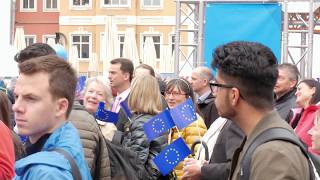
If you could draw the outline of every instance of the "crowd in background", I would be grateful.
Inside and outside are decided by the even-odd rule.
[[[108,78],[94,77],[87,78],[81,95],[82,99],[74,99],[78,77],[69,63],[58,57],[53,49],[47,44],[37,43],[27,47],[16,55],[14,60],[18,62],[20,74],[7,85],[1,79],[0,84],[0,129],[1,136],[0,147],[0,179],[164,179],[241,179],[242,158],[247,149],[263,131],[277,127],[285,129],[300,138],[311,154],[320,155],[320,83],[313,79],[301,79],[297,66],[287,63],[279,64],[270,49],[258,43],[240,42],[233,42],[214,49],[212,67],[195,67],[188,78],[168,78],[164,80],[157,74],[151,66],[144,64],[134,67],[131,60],[124,58],[117,58],[110,61]],[[252,153],[250,179],[309,179],[312,171],[304,154],[293,144],[275,139],[260,146]],[[196,111],[196,120],[181,130],[173,128],[152,141],[147,138],[143,127],[145,123],[164,110],[173,108],[191,98]],[[200,145],[195,148],[195,152],[176,165],[170,174],[163,175],[153,160],[164,148],[181,137],[189,148],[200,140]],[[107,122],[96,119],[95,115],[99,108],[100,101],[105,103],[104,108],[117,114],[117,122]],[[123,107],[123,102],[128,106],[130,113]],[[217,72],[216,77],[212,74],[214,68]]]

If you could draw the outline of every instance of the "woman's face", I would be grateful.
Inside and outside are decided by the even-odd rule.
[[[308,133],[311,135],[312,143],[312,149],[315,150],[320,150],[320,129],[319,125],[320,117],[318,117],[316,116],[314,120],[314,124],[313,128],[310,129]]]
[[[175,88],[172,88],[165,92],[165,99],[167,103],[169,108],[171,109],[175,107],[177,105],[183,102],[187,99],[186,93],[183,91],[179,91],[177,87],[173,87]]]
[[[87,111],[88,110],[90,112],[96,112],[97,108],[98,108],[99,102],[104,101],[105,101],[106,97],[106,96],[103,92],[103,86],[100,84],[94,81],[88,85],[88,86],[86,91],[84,95],[84,105]]]
[[[307,84],[302,82],[302,83],[299,84],[297,88],[297,92],[295,93],[296,97],[296,103],[298,107],[306,108],[307,107],[310,105],[310,102],[314,93],[315,93],[315,89],[314,87],[312,88],[307,85]]]

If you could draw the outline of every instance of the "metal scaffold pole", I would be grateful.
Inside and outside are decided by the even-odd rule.
[[[312,76],[312,70],[313,52],[313,43],[314,25],[314,12],[313,8],[314,4],[314,0],[310,0],[309,5],[309,18],[308,35],[308,54],[307,71],[307,78],[311,78]]]
[[[288,30],[289,24],[288,26],[289,16],[287,11],[288,1],[289,0],[284,0],[283,7],[284,11],[283,20],[283,49],[282,62],[287,63],[288,61]]]

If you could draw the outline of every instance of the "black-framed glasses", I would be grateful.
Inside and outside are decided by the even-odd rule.
[[[213,93],[217,91],[219,87],[224,88],[230,88],[228,89],[233,88],[237,88],[239,91],[240,98],[244,99],[244,98],[240,92],[239,88],[235,86],[226,84],[223,84],[212,82],[209,83],[212,94]]]
[[[212,82],[208,83],[210,84],[210,88],[212,93],[217,91],[218,87],[225,88],[234,88],[234,86],[225,84],[221,84]]]

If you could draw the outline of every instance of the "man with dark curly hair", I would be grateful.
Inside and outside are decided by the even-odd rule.
[[[273,140],[259,145],[251,154],[251,161],[249,174],[245,174],[243,170],[243,158],[249,147],[255,139],[266,130],[276,127],[281,127],[295,134],[292,129],[279,115],[273,108],[273,89],[278,78],[277,62],[276,58],[270,49],[262,44],[249,42],[232,42],[219,47],[214,51],[213,56],[212,68],[217,69],[217,75],[216,82],[210,84],[216,96],[215,102],[220,116],[227,118],[235,122],[242,130],[245,134],[246,138],[234,155],[229,179],[236,180],[240,179],[261,180],[296,179],[294,180],[309,179],[310,175],[309,171],[308,162],[306,158],[299,148],[299,147],[291,143],[279,140]],[[247,178],[242,178],[247,175]]]

